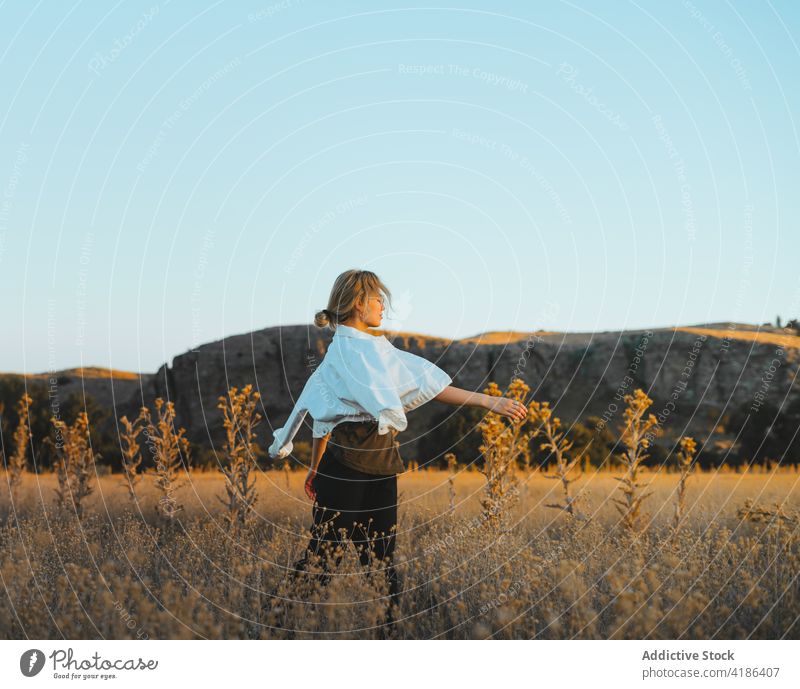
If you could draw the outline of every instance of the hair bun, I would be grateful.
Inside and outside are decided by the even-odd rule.
[[[316,326],[320,328],[323,328],[331,325],[332,317],[332,313],[327,309],[322,309],[315,313],[314,321]]]

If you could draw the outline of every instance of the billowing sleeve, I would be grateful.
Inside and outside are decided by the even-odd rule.
[[[453,382],[451,377],[442,369],[427,359],[409,352],[395,348],[396,354],[402,364],[408,370],[408,378],[412,383],[401,395],[401,400],[405,411],[409,411],[422,405],[435,397]]]
[[[301,404],[300,399],[298,399],[284,426],[274,431],[273,436],[273,441],[268,450],[268,452],[271,458],[283,458],[289,455],[293,449],[293,444],[292,440],[301,426],[308,411]]]
[[[293,449],[293,439],[299,430],[307,414],[314,407],[314,398],[315,382],[318,376],[319,368],[312,373],[306,383],[283,427],[276,429],[273,433],[273,442],[267,450],[271,458],[283,458],[289,455]]]
[[[350,418],[357,409],[348,409],[341,404],[337,393],[341,387],[335,374],[331,370],[328,354],[322,363],[316,368],[307,381],[292,411],[283,427],[274,431],[273,435],[274,439],[268,450],[271,458],[284,458],[294,450],[292,440],[301,427],[308,414],[312,419],[312,438],[319,438],[327,435],[338,422],[344,418]]]
[[[419,406],[439,394],[453,380],[444,371],[422,357],[397,349],[384,338],[376,338],[375,342],[353,340],[338,354],[344,359],[341,363],[347,374],[342,376],[351,402],[358,405],[378,421],[378,434],[388,433],[391,427],[400,432],[407,428],[406,412]]]

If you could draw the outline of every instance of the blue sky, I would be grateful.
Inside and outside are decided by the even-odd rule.
[[[606,3],[440,2],[428,9],[415,3],[327,2],[16,2],[0,4],[0,59],[4,96],[0,104],[0,264],[5,314],[0,336],[0,371],[38,372],[87,364],[148,372],[197,344],[269,326],[309,324],[340,271],[354,267],[375,270],[393,290],[397,308],[385,326],[457,339],[489,330],[597,331],[718,321],[763,322],[800,315],[798,199],[800,83],[799,12],[797,3],[655,2]]]

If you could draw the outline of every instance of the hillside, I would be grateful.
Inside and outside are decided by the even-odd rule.
[[[492,380],[504,388],[516,373],[530,385],[537,399],[551,401],[560,416],[569,420],[594,416],[603,417],[612,428],[621,422],[621,396],[639,386],[647,389],[654,400],[653,413],[666,412],[664,441],[689,431],[703,436],[715,428],[724,414],[752,403],[764,384],[764,376],[771,376],[765,398],[781,403],[796,378],[800,361],[800,337],[787,331],[739,324],[704,324],[696,326],[602,333],[486,333],[457,341],[414,333],[376,330],[398,347],[429,359],[449,373],[457,387],[480,391]],[[191,439],[220,438],[221,420],[216,398],[229,386],[253,383],[262,395],[268,420],[259,427],[266,446],[271,438],[270,428],[282,426],[310,374],[323,358],[333,334],[308,326],[273,327],[212,342],[174,358],[171,366],[164,365],[151,380],[152,394],[173,398]],[[404,458],[417,458],[417,440],[454,409],[433,401],[409,414],[409,427],[402,437]],[[773,375],[768,372],[779,349],[781,362]],[[298,439],[310,440],[309,424],[298,433]]]
[[[531,386],[536,399],[549,400],[565,421],[599,416],[612,429],[621,422],[622,396],[636,387],[647,389],[654,402],[651,412],[662,415],[666,433],[661,443],[689,431],[701,438],[716,428],[722,445],[731,440],[719,434],[721,420],[732,411],[768,400],[779,406],[800,391],[795,383],[800,363],[800,337],[788,330],[739,324],[710,323],[684,327],[592,333],[522,332],[490,332],[454,341],[416,333],[375,330],[401,348],[431,360],[450,374],[457,387],[480,391],[492,380],[503,388],[517,374]],[[267,328],[214,341],[175,357],[170,365],[165,364],[153,375],[88,368],[26,376],[31,383],[47,384],[54,374],[61,397],[75,392],[92,396],[101,405],[132,417],[142,403],[150,405],[157,395],[174,400],[179,420],[193,444],[216,445],[222,440],[221,412],[217,409],[218,397],[230,387],[251,384],[261,392],[266,418],[257,429],[264,449],[271,440],[271,428],[282,426],[307,379],[324,356],[333,334],[310,326],[296,325]],[[455,409],[434,401],[409,414],[409,428],[401,437],[404,458],[417,459],[417,440]],[[310,440],[309,420],[296,440]],[[0,374],[0,381],[22,377],[14,374]]]

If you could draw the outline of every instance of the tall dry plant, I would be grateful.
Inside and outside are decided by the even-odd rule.
[[[129,495],[133,502],[138,504],[136,493],[136,487],[141,480],[141,476],[138,472],[142,459],[138,437],[145,429],[148,418],[148,411],[146,407],[142,407],[137,418],[131,423],[126,416],[122,416],[120,420],[124,429],[121,435],[122,445],[122,465],[124,476],[122,483],[126,486]]]
[[[171,525],[183,508],[176,498],[176,491],[186,483],[178,479],[181,468],[188,473],[189,463],[189,441],[184,435],[186,429],[182,428],[176,432],[174,423],[175,411],[173,402],[166,402],[161,398],[156,398],[155,403],[157,419],[154,424],[148,409],[145,413],[145,423],[147,442],[154,456],[156,478],[155,485],[161,494],[157,507],[159,514]]]
[[[646,450],[650,445],[650,437],[658,433],[658,421],[654,414],[649,414],[645,420],[644,416],[652,401],[643,390],[638,389],[624,397],[627,406],[623,414],[624,424],[620,439],[626,450],[619,455],[625,468],[624,477],[613,477],[621,483],[620,489],[624,499],[612,498],[622,516],[622,521],[628,532],[635,535],[641,531],[642,525],[641,503],[653,492],[641,493],[642,484],[637,483],[639,468],[647,456]]]
[[[561,422],[559,418],[554,416],[548,402],[530,401],[529,406],[529,418],[536,424],[533,437],[541,437],[540,449],[549,451],[550,455],[555,459],[555,472],[551,474],[544,474],[545,478],[560,481],[564,498],[564,503],[545,504],[546,507],[562,510],[572,517],[585,521],[588,517],[576,509],[579,502],[583,496],[579,494],[573,497],[570,493],[570,484],[575,480],[568,477],[583,456],[579,454],[570,460],[569,453],[573,445],[572,441],[568,440],[565,432],[560,430]]]
[[[696,452],[696,443],[692,437],[684,436],[679,443],[680,449],[676,454],[676,461],[680,474],[673,521],[673,536],[677,533],[684,519],[685,511],[685,500],[687,481],[694,469],[694,459]]]
[[[288,456],[283,460],[282,469],[284,477],[285,487],[288,494],[291,486],[291,470],[289,461]]]
[[[455,477],[457,465],[456,456],[453,452],[449,452],[444,455],[444,457],[447,463],[448,473],[449,508],[447,513],[452,517],[455,513],[455,499],[456,495],[455,488]]]
[[[16,408],[18,416],[18,424],[13,435],[14,443],[14,451],[8,458],[7,469],[12,501],[16,506],[18,491],[27,464],[27,450],[32,436],[29,421],[29,410],[33,399],[25,392],[18,402]]]
[[[83,519],[85,500],[93,491],[91,480],[96,471],[96,463],[101,455],[92,451],[88,415],[85,411],[80,411],[71,426],[62,420],[51,416],[57,440],[53,445],[56,455],[56,470],[59,487],[55,489],[59,508],[66,511],[70,505],[79,520]]]
[[[251,519],[253,506],[257,500],[257,494],[255,488],[255,476],[251,477],[251,469],[255,463],[255,434],[254,429],[262,417],[256,410],[261,393],[252,391],[252,385],[248,384],[241,391],[234,387],[229,388],[228,397],[220,396],[218,406],[223,412],[226,440],[223,447],[225,460],[219,468],[225,477],[226,498],[218,497],[226,507],[226,520],[230,528],[235,528],[245,525]]]
[[[526,428],[530,415],[521,422],[514,422],[499,414],[489,411],[478,425],[482,435],[483,441],[479,448],[485,461],[479,471],[484,474],[486,481],[483,494],[480,500],[487,522],[496,528],[502,526],[504,509],[518,496],[517,478],[515,470],[517,459],[527,448],[533,433]],[[506,397],[523,402],[530,389],[528,385],[520,379],[516,378],[510,383]],[[483,393],[498,397],[504,396],[495,382],[491,382]]]

